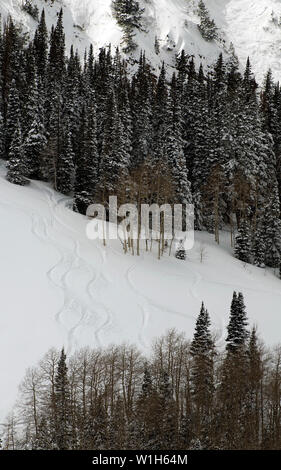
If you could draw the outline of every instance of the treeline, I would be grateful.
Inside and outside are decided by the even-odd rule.
[[[234,292],[230,312],[225,351],[217,350],[211,328],[209,314],[203,304],[197,320],[193,340],[189,342],[184,335],[172,330],[154,341],[149,358],[145,357],[136,347],[126,345],[109,347],[105,349],[82,349],[67,359],[64,351],[50,350],[36,368],[28,370],[20,388],[20,396],[14,412],[8,417],[2,437],[3,449],[71,450],[139,449],[143,450],[196,449],[281,449],[281,348],[267,351],[259,339],[255,328],[249,331],[243,296]]]
[[[106,205],[110,195],[117,195],[120,203],[131,202],[140,207],[141,203],[195,203],[196,228],[213,232],[219,244],[220,230],[227,225],[231,230],[231,238],[237,257],[244,262],[251,262],[260,267],[268,266],[279,269],[281,248],[280,211],[281,177],[280,169],[281,95],[279,84],[273,82],[271,71],[267,73],[262,91],[258,91],[249,60],[243,75],[239,73],[238,61],[234,54],[226,62],[221,54],[215,65],[204,71],[202,65],[197,71],[192,58],[183,51],[176,61],[176,70],[170,82],[167,80],[165,63],[157,78],[141,51],[136,73],[132,76],[128,74],[127,65],[117,49],[113,55],[110,48],[102,48],[96,58],[91,46],[82,60],[72,48],[66,57],[62,9],[58,16],[57,24],[48,34],[43,10],[34,38],[30,43],[10,18],[0,36],[0,86],[1,90],[0,147],[1,154],[8,162],[7,179],[13,183],[24,185],[33,177],[52,182],[57,191],[74,194],[74,210],[85,213],[88,206],[95,201]],[[120,1],[114,4],[120,20],[128,27],[128,13],[123,15]],[[137,22],[141,13],[137,8],[135,12]]]

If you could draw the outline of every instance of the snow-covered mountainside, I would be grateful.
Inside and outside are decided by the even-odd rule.
[[[281,322],[280,311],[281,292],[280,281],[271,271],[244,264],[233,257],[230,251],[229,234],[222,234],[221,246],[215,244],[211,235],[204,233],[197,234],[195,247],[188,254],[188,260],[184,262],[166,254],[160,262],[155,255],[143,253],[139,258],[124,254],[119,241],[109,241],[107,248],[103,247],[102,241],[90,241],[86,235],[87,218],[68,210],[70,199],[53,191],[48,184],[33,181],[29,187],[14,186],[5,180],[6,169],[3,161],[0,165],[0,217],[1,223],[0,264],[1,307],[0,328],[1,386],[0,391],[0,423],[16,399],[18,385],[26,368],[34,365],[50,347],[65,347],[68,353],[73,352],[76,348],[86,346],[96,347],[113,343],[131,342],[136,344],[143,350],[147,350],[152,338],[174,327],[192,337],[196,318],[203,299],[210,312],[212,325],[219,344],[224,340],[229,316],[229,310],[234,288],[244,293],[248,316],[252,325],[256,323],[263,338],[269,346],[279,342]],[[201,263],[202,247],[204,255]]]
[[[194,54],[197,62],[202,61],[205,65],[212,64],[220,52],[229,55],[231,42],[240,60],[241,66],[245,65],[247,55],[251,57],[252,64],[258,80],[261,81],[268,68],[272,68],[274,78],[279,81],[281,74],[281,0],[260,0],[256,3],[252,0],[206,0],[206,5],[210,13],[210,17],[214,19],[219,31],[219,39],[209,43],[202,38],[197,26],[199,22],[198,11],[198,0],[140,0],[140,4],[145,10],[143,18],[144,31],[137,33],[136,38],[139,48],[135,53],[137,57],[140,49],[145,49],[151,64],[157,69],[163,60],[173,67],[175,60],[175,54],[184,49],[190,54]],[[38,5],[39,9],[45,8],[48,26],[56,22],[57,12],[63,5],[64,11],[64,20],[68,49],[72,43],[82,52],[92,42],[96,51],[102,46],[110,44],[114,47],[119,46],[122,36],[122,32],[112,15],[111,0],[34,0],[33,3]],[[33,32],[37,23],[27,14],[21,10],[22,0],[0,0],[0,11],[4,19],[9,13],[27,29]],[[159,39],[160,47],[160,52],[157,56],[154,48],[155,36]]]
[[[50,185],[33,180],[28,187],[15,186],[5,180],[5,164],[0,161],[0,265],[1,310],[0,321],[0,355],[1,361],[0,422],[15,401],[18,385],[26,368],[33,365],[51,347],[65,347],[69,354],[81,346],[105,346],[111,343],[132,342],[144,350],[148,349],[152,338],[174,327],[192,336],[202,300],[210,312],[213,328],[219,345],[225,336],[233,290],[243,291],[251,324],[256,323],[263,338],[269,346],[280,341],[280,303],[281,297],[280,280],[270,269],[262,269],[240,262],[232,256],[228,232],[222,233],[220,245],[215,244],[212,236],[203,232],[196,235],[195,247],[189,252],[187,261],[183,262],[167,254],[159,262],[156,255],[143,253],[139,258],[124,254],[119,241],[111,241],[105,249],[100,241],[90,241],[86,235],[87,219],[69,209],[72,200],[52,190]],[[250,0],[206,0],[206,4],[219,30],[218,38],[212,42],[205,41],[198,30],[197,0],[139,0],[145,11],[143,17],[143,31],[136,32],[137,49],[131,59],[138,58],[141,48],[157,72],[163,60],[174,70],[176,54],[184,50],[206,65],[211,64],[222,50],[226,55],[231,53],[233,43],[242,67],[249,54],[258,79],[261,80],[268,67],[272,68],[275,79],[279,79],[281,72],[281,0],[260,0],[257,4]],[[45,7],[48,29],[56,22],[59,9],[64,7],[64,22],[68,50],[72,43],[82,52],[93,42],[96,53],[101,46],[119,46],[123,34],[113,17],[110,0],[34,0],[40,10]],[[33,35],[38,23],[21,9],[22,0],[0,0],[0,12],[5,19],[9,14]],[[159,40],[160,50],[155,49],[155,36]]]

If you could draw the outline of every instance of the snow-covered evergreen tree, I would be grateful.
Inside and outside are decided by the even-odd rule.
[[[43,78],[45,74],[46,70],[47,63],[48,41],[48,32],[46,24],[45,15],[45,11],[43,7],[41,15],[40,21],[35,33],[34,40],[35,57],[37,68],[39,75]]]
[[[251,263],[252,255],[252,239],[249,225],[247,221],[242,221],[236,237],[235,240],[235,256],[240,260],[247,263]]]
[[[175,257],[180,260],[186,260],[186,256],[187,256],[185,247],[182,239],[179,243],[176,250]]]
[[[278,189],[276,185],[273,186],[275,187],[271,189],[269,197],[265,204],[264,211],[264,223],[263,227],[264,229],[265,251],[265,261],[266,265],[274,268],[278,268],[280,264],[281,254],[281,231],[280,208],[278,192]]]
[[[104,195],[114,194],[114,191],[118,191],[118,184],[126,179],[128,172],[130,161],[130,150],[126,144],[129,141],[126,139],[124,127],[118,110],[115,93],[113,91],[109,94],[108,101],[107,112],[102,146],[100,166],[99,183]]]
[[[163,62],[157,84],[156,91],[154,99],[153,108],[153,142],[152,146],[154,163],[156,166],[158,162],[168,163],[165,159],[166,153],[165,144],[167,129],[168,103],[168,89],[166,81],[166,72],[165,65]]]
[[[134,29],[141,29],[142,25],[141,23],[142,15],[144,10],[140,8],[138,1],[134,0],[112,0],[112,6],[114,15],[118,23],[123,29],[123,48],[124,52],[128,53],[136,49],[137,45],[134,40],[135,32],[134,34]]]
[[[28,168],[24,151],[22,140],[22,136],[20,123],[18,119],[16,129],[10,146],[9,153],[9,160],[7,165],[8,169],[7,176],[7,180],[12,183],[17,184],[23,186],[29,183],[26,177],[28,172]]]
[[[229,324],[227,328],[228,334],[226,341],[227,344],[226,347],[229,352],[234,353],[245,347],[249,334],[247,327],[248,323],[246,314],[246,310],[244,302],[243,293],[238,293],[234,292],[231,307]]]
[[[160,416],[159,414],[161,424],[159,428],[159,437],[158,435],[159,448],[163,448],[163,446],[168,449],[173,449],[174,444],[175,440],[176,426],[176,411],[175,402],[173,396],[171,381],[169,376],[167,372],[163,370],[161,373],[159,385],[159,394]]]
[[[86,213],[88,206],[94,202],[94,198],[98,190],[99,174],[99,160],[97,136],[96,107],[94,96],[90,94],[88,103],[84,107],[82,112],[80,132],[79,133],[79,154],[76,163],[75,182],[74,209],[81,213]]]
[[[64,194],[69,194],[73,190],[74,180],[74,163],[75,155],[73,151],[71,137],[71,133],[69,127],[69,122],[65,126],[63,141],[61,152],[58,157],[56,171],[56,189],[60,192]]]
[[[134,81],[134,99],[132,103],[132,114],[133,118],[132,123],[133,127],[132,136],[132,155],[131,164],[133,168],[139,168],[148,158],[151,147],[152,139],[152,103],[151,78],[145,56],[141,51],[138,71]]]
[[[46,144],[45,129],[39,115],[38,114],[32,123],[26,138],[24,142],[24,151],[26,156],[28,168],[28,176],[32,178],[39,178],[41,175],[41,160],[42,154],[45,149]]]
[[[3,116],[1,110],[0,113],[0,158],[5,158],[5,134],[4,121]]]
[[[27,89],[27,93],[25,105],[22,113],[23,115],[23,123],[24,135],[26,136],[33,124],[34,120],[40,119],[43,125],[43,102],[42,89],[39,89],[39,82],[35,65],[34,61],[31,66],[33,70],[32,70],[30,78],[30,82]]]
[[[167,110],[167,118],[168,120],[166,136],[166,152],[168,164],[170,166],[175,192],[175,202],[182,204],[191,204],[192,202],[191,185],[189,179],[188,170],[184,153],[184,142],[182,136],[182,112],[180,104],[180,98],[175,77],[172,84],[171,94],[168,99]]]
[[[266,246],[265,241],[265,230],[264,223],[260,222],[254,233],[253,246],[252,252],[253,254],[253,261],[255,265],[261,268],[265,267]]]
[[[18,126],[18,121],[21,125],[21,107],[18,90],[15,82],[17,81],[13,80],[10,88],[8,100],[8,104],[6,121],[5,136],[6,140],[5,141],[5,152],[8,156],[10,147],[12,141],[16,130]]]
[[[198,14],[200,18],[200,25],[198,26],[199,30],[200,31],[203,38],[207,41],[211,41],[217,38],[217,28],[213,19],[210,19],[209,13],[207,9],[203,0],[200,0],[198,6]]]
[[[55,378],[55,426],[53,438],[54,440],[54,448],[57,448],[59,450],[67,450],[70,448],[71,438],[70,415],[71,417],[70,404],[70,396],[68,374],[68,370],[66,362],[66,356],[63,348],[61,354],[60,359],[58,364],[57,371]]]
[[[22,9],[28,13],[30,15],[31,15],[34,20],[38,20],[39,18],[39,10],[37,5],[33,5],[31,0],[23,0],[22,7]]]
[[[214,344],[211,336],[210,327],[210,322],[209,313],[202,302],[200,313],[197,319],[193,340],[191,344],[190,351],[192,357],[191,370],[191,384],[193,397],[196,408],[195,413],[195,428],[199,436],[203,425],[207,423],[210,413],[214,387],[214,366],[213,362],[214,358]]]
[[[48,78],[50,81],[54,80],[60,82],[62,81],[65,73],[65,36],[63,22],[63,9],[61,9],[59,14],[58,19],[56,26],[52,28],[50,39],[50,46],[48,60]]]

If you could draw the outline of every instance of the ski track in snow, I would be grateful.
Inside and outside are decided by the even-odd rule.
[[[77,323],[68,331],[68,350],[72,351],[76,342],[75,339],[76,332],[81,328],[87,327],[93,318],[90,321],[88,317],[95,310],[102,314],[103,319],[100,325],[95,326],[94,331],[95,343],[102,347],[103,342],[101,336],[106,335],[110,332],[115,321],[116,314],[109,308],[99,294],[98,287],[99,282],[108,285],[114,281],[105,276],[107,255],[105,248],[101,248],[97,242],[96,246],[101,262],[99,270],[95,271],[90,264],[84,261],[79,252],[79,243],[73,238],[76,234],[81,236],[81,233],[77,232],[63,220],[61,210],[64,214],[66,209],[72,198],[62,197],[56,199],[54,191],[46,187],[44,189],[46,197],[46,201],[53,214],[53,220],[52,229],[62,228],[67,231],[68,237],[74,244],[74,248],[68,259],[63,251],[58,262],[47,274],[53,284],[61,288],[64,295],[64,303],[62,307],[56,314],[56,321],[62,324],[67,330],[68,326],[68,321],[63,322],[62,317],[70,310],[76,310],[78,319]],[[69,293],[71,290],[71,285],[67,281],[74,269],[80,269],[88,271],[90,276],[85,288],[91,307],[87,309],[83,306],[83,302],[77,302]],[[148,304],[143,306],[140,300],[139,305],[142,315],[141,329],[138,335],[139,343],[144,349],[149,347],[147,340],[145,340],[145,333],[150,317]],[[123,258],[123,254],[109,247],[107,249],[119,257]],[[59,282],[54,279],[56,271],[62,270],[63,274],[59,278]],[[163,312],[163,306],[157,306],[151,302],[151,306]],[[133,285],[127,280],[129,289],[136,292]],[[140,299],[144,302],[144,296],[139,295]],[[49,232],[47,241],[52,239]],[[130,270],[134,268],[135,264],[128,269]]]
[[[141,293],[136,289],[135,285],[131,279],[130,275],[133,270],[137,267],[137,263],[135,263],[127,269],[125,274],[125,278],[128,286],[136,295],[138,300],[137,305],[141,313],[141,329],[139,333],[138,338],[140,343],[144,348],[148,348],[148,343],[146,339],[145,340],[146,329],[149,323],[150,315],[150,308],[152,305],[151,301],[148,306],[148,299]]]
[[[44,188],[45,201],[49,208],[51,217],[48,219],[39,213],[33,212],[31,213],[22,206],[13,204],[13,207],[22,212],[29,217],[31,222],[30,229],[31,233],[41,242],[52,246],[59,255],[59,259],[46,273],[47,278],[56,289],[60,289],[63,297],[63,302],[61,306],[54,316],[55,320],[67,333],[67,352],[70,353],[80,344],[75,335],[79,328],[83,329],[90,327],[93,331],[94,344],[102,346],[101,333],[107,333],[113,322],[113,314],[110,310],[96,295],[94,291],[94,284],[100,279],[109,282],[103,275],[101,270],[97,273],[90,264],[85,261],[79,252],[79,241],[75,239],[75,233],[72,227],[67,225],[57,213],[58,208],[65,205],[72,199],[64,197],[56,199],[52,190]],[[89,299],[85,301],[84,294],[75,296],[73,292],[73,285],[68,282],[68,278],[73,274],[75,270],[86,273],[89,277],[86,287],[86,291]],[[56,230],[61,228],[65,231],[64,235],[72,244],[71,248],[67,250],[61,246],[56,237]],[[98,251],[100,256],[101,266],[104,264],[104,254]],[[1,204],[11,205],[11,203],[2,199]],[[34,187],[40,188],[40,184],[33,182]],[[70,322],[70,315],[75,318]],[[11,183],[4,182],[8,185]]]
[[[131,274],[134,269],[138,266],[138,262],[136,264],[132,266],[127,270],[126,277],[128,284],[135,294],[146,302],[148,303],[148,305],[162,312],[162,313],[166,313],[179,316],[185,318],[189,317],[193,319],[195,317],[192,315],[188,315],[173,309],[169,309],[165,307],[161,304],[156,302],[150,297],[145,295],[139,291],[136,287],[134,283],[131,279]]]
[[[46,220],[41,217],[40,222],[43,227],[43,233],[33,230],[34,234],[47,243],[51,242],[58,251],[55,234],[56,230],[66,231],[68,239],[72,242],[73,246],[72,250],[66,252],[60,248],[60,259],[50,270],[47,275],[54,286],[60,288],[64,297],[63,304],[55,316],[56,322],[67,330],[68,346],[67,351],[72,352],[78,344],[76,336],[80,330],[92,326],[94,339],[96,345],[103,346],[102,336],[106,336],[111,330],[115,321],[116,313],[109,308],[99,294],[98,283],[111,284],[103,272],[106,267],[106,251],[97,243],[95,247],[99,255],[101,263],[98,269],[94,270],[90,263],[86,262],[82,257],[79,251],[79,242],[75,239],[75,235],[82,235],[71,226],[67,224],[62,217],[72,198],[58,196],[53,190],[45,186],[43,193],[50,211],[53,216],[49,231],[46,226]],[[171,315],[184,319],[189,318],[193,320],[194,316],[167,307],[139,291],[133,281],[131,275],[139,265],[140,258],[137,263],[132,261],[124,276],[126,283],[125,290],[130,291],[137,297],[137,305],[141,315],[141,325],[138,334],[138,341],[140,346],[145,349],[149,349],[149,343],[147,337],[147,328],[153,311],[163,315]],[[88,299],[85,303],[84,293],[77,298],[73,297],[73,285],[67,281],[75,269],[87,271],[89,277],[85,290]],[[199,299],[196,289],[201,281],[201,275],[191,270],[194,280],[192,286],[188,287],[189,295],[197,300]],[[108,251],[119,257],[123,258],[124,254],[108,246]],[[71,327],[68,318],[70,313],[78,319]],[[98,326],[95,318],[97,312],[103,317]],[[37,184],[38,189],[42,186]]]
[[[51,270],[48,274],[52,282],[54,282],[51,273],[62,268],[64,272],[60,277],[59,285],[62,289],[64,296],[64,302],[62,307],[57,313],[55,317],[57,322],[61,324],[68,332],[68,351],[71,352],[78,343],[76,336],[76,331],[92,326],[92,322],[96,323],[96,311],[102,312],[103,318],[101,326],[94,327],[93,331],[95,343],[101,346],[102,342],[100,338],[100,333],[109,328],[112,322],[111,318],[112,314],[106,306],[96,298],[93,287],[101,277],[101,269],[98,274],[93,268],[81,255],[79,242],[75,237],[75,232],[72,226],[67,225],[63,220],[60,214],[61,206],[64,210],[72,198],[65,197],[55,198],[54,193],[51,189],[45,188],[46,201],[54,217],[53,229],[59,228],[67,231],[67,235],[73,246],[71,250],[66,254],[61,251],[61,257],[59,261]],[[75,270],[84,272],[90,277],[86,285],[86,292],[88,296],[88,300],[81,300],[81,296],[73,297],[73,286],[68,280]],[[69,329],[69,321],[67,313],[73,311],[78,321]],[[100,256],[102,266],[104,260],[102,255]],[[46,242],[51,239],[49,233]]]

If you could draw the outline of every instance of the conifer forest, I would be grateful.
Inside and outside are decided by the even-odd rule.
[[[169,83],[164,64],[158,77],[153,74],[145,57],[145,51],[141,52],[136,72],[131,78],[118,50],[104,49],[95,58],[91,49],[81,58],[72,48],[67,58],[64,41],[63,12],[62,9],[56,26],[52,29],[49,41],[43,12],[33,41],[27,44],[24,37],[11,18],[5,26],[1,39],[1,154],[8,162],[7,180],[18,185],[26,185],[31,177],[51,182],[56,190],[64,194],[74,193],[73,209],[83,214],[92,202],[105,203],[110,195],[118,194],[121,200],[125,200],[129,191],[130,200],[150,201],[156,191],[156,180],[161,184],[156,196],[160,202],[191,203],[195,205],[196,229],[213,232],[218,243],[223,225],[229,225],[234,234],[238,230],[235,246],[235,255],[240,260],[260,266],[279,268],[281,252],[280,208],[281,180],[280,152],[281,96],[279,84],[274,83],[270,71],[266,75],[263,90],[258,90],[249,59],[243,75],[240,74],[236,57],[226,63],[221,54],[213,68],[196,70],[193,59],[184,52],[177,58],[177,68]]]

